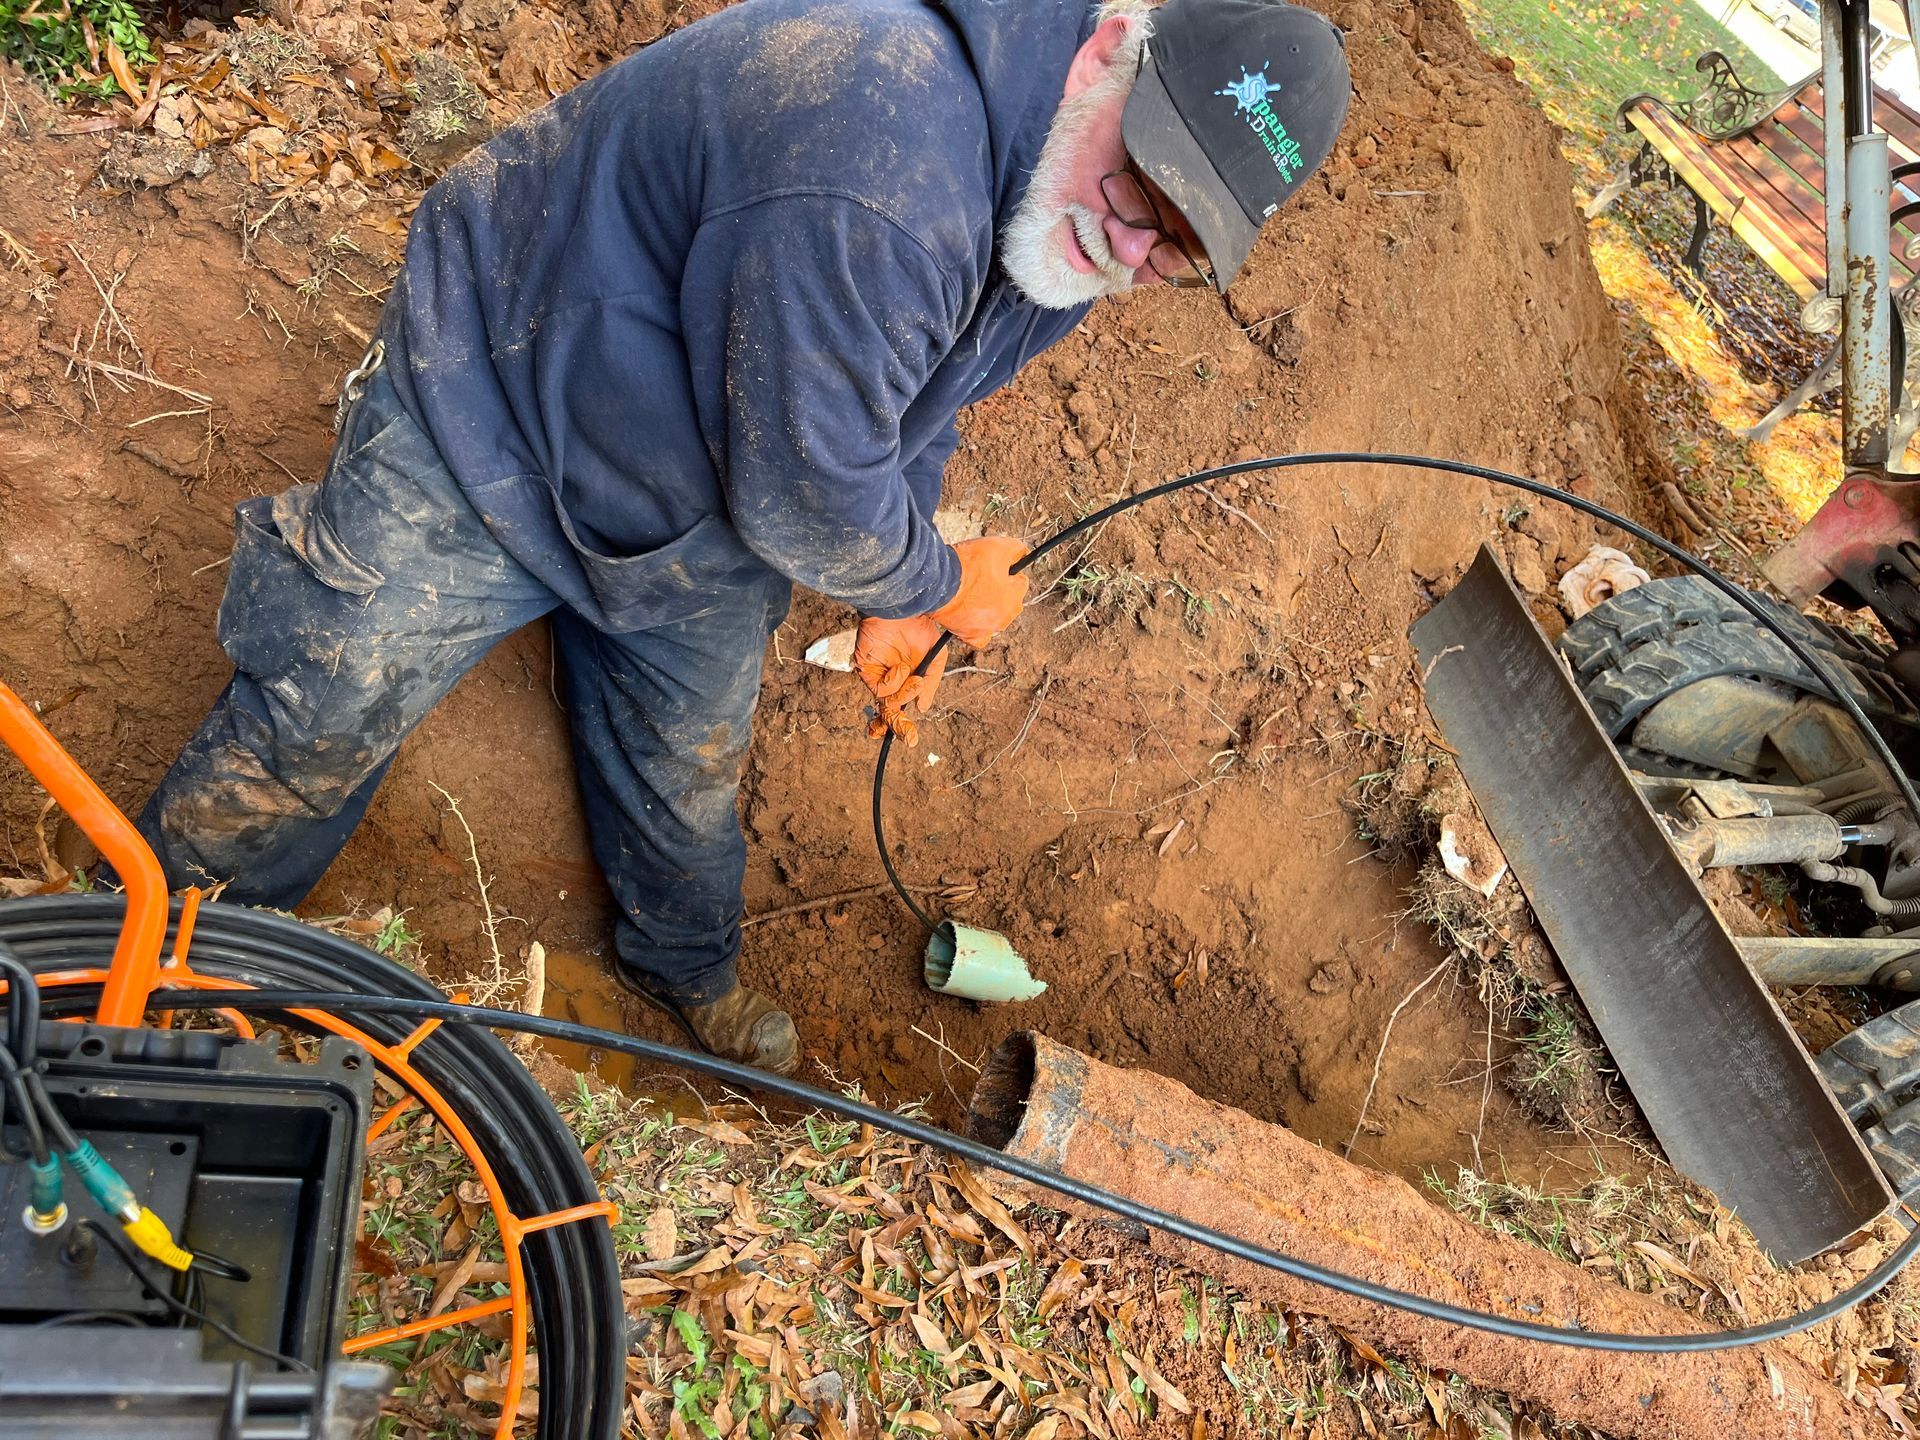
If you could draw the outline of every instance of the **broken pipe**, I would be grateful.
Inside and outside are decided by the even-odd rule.
[[[1203,1099],[1164,1076],[1108,1067],[1033,1033],[1016,1033],[996,1050],[970,1101],[969,1132],[977,1139],[1157,1209],[1194,1218],[1269,1248],[1389,1287],[1498,1315],[1596,1331],[1675,1335],[1707,1328],[1686,1313],[1514,1240],[1487,1232],[1426,1200],[1401,1179],[1354,1165],[1278,1126]],[[1651,1355],[1570,1349],[1442,1323],[1345,1295],[1158,1233],[1148,1235],[1153,1250],[1283,1306],[1318,1313],[1419,1364],[1545,1407],[1560,1419],[1646,1440],[1857,1440],[1891,1433],[1886,1424],[1796,1357],[1789,1342],[1721,1352]]]

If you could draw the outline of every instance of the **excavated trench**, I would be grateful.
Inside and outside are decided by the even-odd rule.
[[[1115,520],[1036,577],[1034,606],[1004,641],[955,665],[919,749],[904,756],[889,803],[895,863],[958,919],[1004,931],[1050,989],[1015,1012],[932,995],[919,980],[922,935],[892,899],[865,891],[880,879],[865,823],[870,751],[855,682],[798,661],[809,642],[848,624],[845,611],[805,595],[774,640],[741,805],[749,858],[743,974],[794,1011],[812,1059],[885,1101],[931,1096],[937,1113],[957,1119],[976,1066],[1011,1029],[1036,1028],[1104,1061],[1153,1071],[1319,1142],[1344,1141],[1359,1116],[1389,1014],[1444,957],[1405,910],[1409,873],[1374,856],[1345,801],[1425,734],[1405,629],[1489,537],[1535,594],[1591,538],[1582,525],[1540,512],[1519,515],[1483,490],[1366,471],[1216,488]],[[967,419],[946,500],[977,523],[1035,538],[1108,499],[1193,468],[1247,454],[1365,444],[1484,460],[1637,512],[1653,460],[1551,130],[1523,90],[1473,43],[1450,0],[1397,5],[1348,0],[1325,7],[1349,35],[1357,91],[1348,132],[1324,176],[1276,221],[1225,305],[1159,293],[1110,304]],[[36,256],[88,256],[160,377],[213,396],[212,416],[173,416],[164,392],[91,387],[49,348],[94,325],[100,298],[78,269],[0,274],[0,674],[31,700],[122,807],[135,810],[226,678],[213,630],[234,502],[321,473],[334,390],[376,318],[380,253],[428,176],[414,169],[370,185],[293,187],[278,209],[232,146],[212,149],[210,172],[110,194],[87,182],[101,140],[57,133],[58,117],[24,85],[12,86],[30,131],[0,134],[0,212]],[[493,969],[475,866],[488,877],[503,970],[514,980],[534,941],[545,947],[547,1012],[670,1036],[605,981],[608,900],[585,843],[546,636],[538,626],[500,646],[406,744],[361,830],[304,910],[314,916],[403,911],[433,974],[449,982]],[[1499,1091],[1457,1082],[1485,1060],[1487,1013],[1471,991],[1436,983],[1398,1019],[1355,1157],[1401,1175],[1497,1154],[1515,1178],[1571,1188],[1595,1174],[1593,1153],[1544,1132]],[[264,21],[339,66],[422,48],[450,54],[494,88],[496,120],[511,118],[665,22],[592,5],[547,12],[541,38],[520,18],[419,0],[390,16],[309,0]],[[15,772],[0,770],[1,855],[39,872],[40,798]],[[309,86],[262,84],[301,132]],[[642,1087],[616,1059],[578,1054],[576,1061]],[[1632,1172],[1632,1155],[1601,1146],[1598,1166]]]

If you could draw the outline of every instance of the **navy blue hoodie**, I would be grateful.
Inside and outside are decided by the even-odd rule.
[[[1014,292],[994,262],[996,236],[1019,202],[1061,97],[1069,61],[1095,24],[1090,0],[744,0],[617,63],[466,157],[423,200],[410,231],[408,259],[381,328],[402,396],[505,547],[593,623],[611,631],[646,628],[710,608],[717,589],[773,580],[769,570],[882,618],[924,613],[952,598],[958,563],[931,523],[959,409],[1005,384],[1026,360],[1070,331],[1086,310],[1041,310]]]

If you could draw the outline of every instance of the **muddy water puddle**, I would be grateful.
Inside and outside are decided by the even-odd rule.
[[[542,1013],[548,1017],[623,1033],[635,1033],[629,1010],[631,1002],[611,974],[611,962],[587,953],[549,950],[545,959],[546,986]],[[566,1065],[620,1088],[632,1098],[655,1107],[673,1119],[704,1116],[707,1107],[686,1078],[672,1071],[602,1047],[545,1039],[541,1046]],[[654,1026],[643,1032],[652,1038]]]

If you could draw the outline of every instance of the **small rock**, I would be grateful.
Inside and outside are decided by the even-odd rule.
[[[808,646],[803,655],[804,662],[820,668],[849,674],[853,668],[852,658],[857,640],[857,629],[850,628],[818,639]]]
[[[1507,862],[1489,828],[1476,812],[1446,814],[1441,821],[1438,849],[1447,874],[1489,899],[1508,870]]]
[[[1515,555],[1512,564],[1512,577],[1515,585],[1525,593],[1531,595],[1541,594],[1547,590],[1549,582],[1545,569],[1537,553],[1523,552]]]
[[[811,1378],[801,1387],[810,1405],[817,1411],[837,1411],[843,1406],[845,1399],[844,1383],[836,1371],[825,1370]]]
[[[1095,396],[1084,390],[1076,390],[1066,401],[1066,410],[1078,421],[1084,422],[1096,418],[1099,412],[1099,403]]]
[[[1353,977],[1352,969],[1344,962],[1337,962],[1333,965],[1320,967],[1309,980],[1308,987],[1314,994],[1329,995],[1342,991],[1351,984]]]
[[[1556,550],[1561,540],[1560,520],[1544,506],[1535,506],[1519,519],[1515,527],[1520,532],[1540,542],[1544,550],[1550,553]]]
[[[101,179],[115,189],[156,188],[171,184],[184,176],[202,177],[212,168],[212,158],[209,152],[197,150],[185,142],[123,131],[116,135],[101,163]]]

